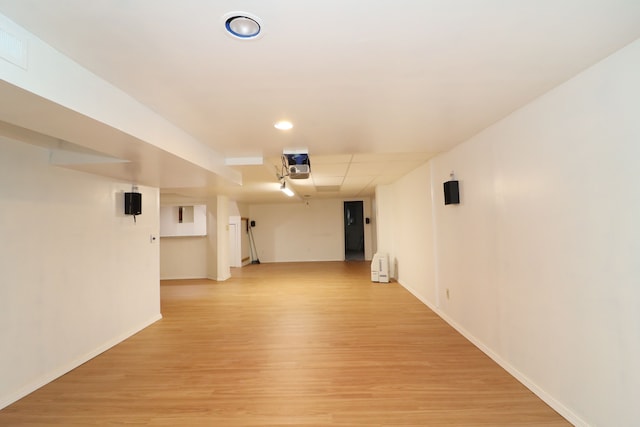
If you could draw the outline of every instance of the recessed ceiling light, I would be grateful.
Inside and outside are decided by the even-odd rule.
[[[274,126],[276,129],[283,130],[288,130],[293,128],[293,124],[291,122],[282,120],[284,121],[279,121],[274,124]]]
[[[231,12],[224,15],[223,18],[226,31],[231,36],[238,39],[248,40],[257,38],[261,34],[262,26],[259,18],[248,13],[244,12]]]

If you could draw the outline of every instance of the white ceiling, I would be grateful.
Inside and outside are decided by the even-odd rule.
[[[117,86],[200,141],[228,157],[262,156],[264,165],[233,166],[243,174],[243,187],[228,186],[223,180],[209,180],[203,185],[175,184],[169,179],[160,180],[163,194],[200,196],[224,193],[237,200],[253,202],[284,201],[275,176],[283,148],[308,148],[312,173],[311,179],[289,181],[300,197],[356,197],[371,194],[377,184],[390,183],[439,152],[446,151],[640,36],[640,1],[636,0],[339,0],[310,1],[290,0],[0,0],[0,12],[95,74]],[[263,37],[250,41],[233,39],[226,34],[222,17],[230,11],[246,11],[262,19]],[[142,161],[160,177],[177,173],[167,163],[151,159]],[[282,118],[294,122],[294,129],[284,132],[273,129],[273,123]],[[104,164],[83,168],[106,174]],[[329,186],[340,186],[340,192],[321,191]]]

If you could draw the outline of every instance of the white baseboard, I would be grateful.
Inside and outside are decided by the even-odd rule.
[[[132,329],[113,338],[102,345],[85,354],[80,356],[66,364],[58,367],[33,381],[26,384],[18,390],[0,398],[0,410],[8,406],[38,389],[90,360],[144,329],[162,318],[162,314],[158,314]]]
[[[424,298],[414,289],[405,285],[398,281],[398,283],[406,289],[430,309],[457,331],[515,378],[573,425],[579,427],[589,427],[588,423],[580,418],[572,411],[540,387],[521,372],[504,360],[497,354],[479,340],[468,331],[436,307],[429,301]]]
[[[166,277],[160,277],[161,282],[162,281],[169,280],[192,280],[207,279],[207,277],[203,276],[170,276]]]

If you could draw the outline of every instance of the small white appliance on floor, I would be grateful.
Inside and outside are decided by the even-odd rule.
[[[389,276],[388,257],[386,253],[376,253],[373,257],[371,265],[371,278],[372,282],[389,283]]]

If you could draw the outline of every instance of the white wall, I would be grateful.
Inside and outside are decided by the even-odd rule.
[[[376,193],[383,203],[379,204],[378,213],[379,217],[378,224],[383,228],[378,230],[379,239],[378,243],[379,251],[389,254],[391,276],[430,300],[435,300],[436,296],[434,290],[435,270],[434,238],[432,225],[433,221],[431,206],[430,171],[430,165],[425,165],[406,175],[393,185],[378,188]]]
[[[162,237],[160,240],[160,280],[185,279],[201,279],[206,278],[208,273],[207,266],[207,236],[189,237]]]
[[[242,265],[250,264],[253,260],[251,259],[252,255],[251,252],[252,252],[250,236],[248,232],[248,227],[247,222],[250,221],[246,219],[242,220],[240,229],[241,235],[241,252],[240,256]]]
[[[231,275],[229,251],[229,216],[238,212],[248,212],[248,207],[231,201],[225,196],[216,196],[208,199],[179,200],[170,196],[162,198],[162,206],[183,205],[206,205],[206,236],[200,237],[162,237],[160,244],[160,276],[161,280],[186,279],[209,279],[219,281],[227,280]],[[243,230],[243,246],[242,251],[243,257],[249,257],[249,247],[246,241],[246,234]]]
[[[396,229],[400,223],[395,219],[398,216],[396,208],[397,204],[394,192],[394,188],[401,185],[385,185],[376,187],[376,209],[375,216],[376,218],[375,225],[377,240],[377,252],[388,254],[390,263],[389,268],[390,277],[397,279],[396,268],[397,259],[396,248],[396,241],[395,236],[399,235]]]
[[[227,196],[217,196],[208,200],[207,205],[207,249],[206,253],[207,261],[207,278],[212,280],[221,281],[227,280],[231,276],[230,272],[229,253],[229,220],[230,204]]]
[[[201,279],[207,277],[207,243],[206,204],[202,203],[184,202],[168,204],[164,197],[161,201],[160,212],[160,280],[183,279]],[[188,206],[193,207],[194,221],[178,224],[178,206]]]
[[[123,215],[123,192],[131,190],[131,184],[121,184],[107,179],[48,165],[49,153],[45,149],[0,138],[0,273],[0,409],[81,364],[160,318],[158,244],[159,221],[158,217],[159,199],[158,189],[139,187],[142,196],[142,213],[134,224],[133,217]]]
[[[164,205],[160,207],[160,237],[166,237],[204,236],[206,236],[206,204],[191,204],[187,205]],[[183,221],[180,220],[180,213],[182,209]]]
[[[370,217],[370,224],[364,226],[369,228],[371,238],[369,239],[371,243],[371,253],[372,255],[378,252],[377,241],[378,241],[377,232],[377,217],[376,219],[377,211],[377,206],[375,198],[371,198],[371,205],[369,213]]]
[[[229,201],[227,197],[213,197],[209,199],[194,199],[176,198],[169,195],[162,197],[161,204],[165,206],[196,205],[206,204],[207,210],[207,235],[200,237],[162,237],[160,243],[160,276],[161,280],[208,278],[212,280],[223,281],[230,277],[230,260],[228,252],[228,225],[231,216],[240,215],[247,218],[249,214],[249,205]],[[248,239],[245,229],[241,228],[241,259],[250,258]],[[227,241],[218,240],[218,236]]]
[[[640,383],[640,231],[640,169],[637,162],[640,157],[640,40],[530,104],[392,186],[377,192],[380,227],[394,229],[394,234],[380,236],[398,259],[400,282],[408,288],[576,425],[629,426],[640,425],[637,388]],[[457,206],[443,206],[442,184],[453,170],[460,181],[462,203]],[[430,251],[423,239],[430,239],[435,250],[430,271],[416,269],[405,276],[404,266],[416,262],[408,251]],[[416,181],[432,175],[433,204],[415,196]],[[433,228],[428,221],[417,222],[417,229],[404,226],[404,210],[421,212],[413,216],[433,217]]]
[[[206,200],[208,216],[207,221],[208,233],[205,238],[161,238],[161,279],[174,279],[206,278],[221,281],[230,278],[230,264],[228,252],[228,226],[229,216],[241,216],[257,222],[252,230],[260,262],[344,261],[344,225],[343,214],[344,199],[316,200],[297,203],[263,204],[247,205],[229,201],[227,197],[220,196]],[[365,259],[370,260],[372,256],[374,229],[377,220],[372,208],[372,200],[362,197],[364,216],[374,220],[365,226]],[[243,227],[242,231],[242,258],[250,257],[248,237]],[[203,203],[203,200],[183,201],[163,197],[163,205],[176,204]]]
[[[250,219],[256,221],[256,226],[252,230],[255,240],[258,256],[261,262],[341,261],[345,259],[344,246],[344,223],[343,214],[344,200],[338,199],[312,200],[307,203],[259,204],[250,206]],[[371,260],[371,223],[365,226],[365,258]],[[371,201],[366,197],[363,201],[364,217],[371,217]]]
[[[252,230],[259,260],[265,262],[340,261],[344,260],[344,230],[343,209],[344,199],[317,200],[296,203],[241,205],[231,202],[225,197],[220,196],[207,201],[208,218],[207,222],[208,234],[205,238],[161,238],[161,279],[172,279],[206,278],[221,281],[230,278],[230,265],[228,253],[228,229],[229,213],[239,213],[257,222]],[[373,240],[372,230],[376,222],[370,198],[363,198],[364,217],[374,217],[371,224],[365,225],[365,259],[370,260],[372,256]],[[243,228],[243,240],[242,257],[250,257],[248,240]]]
[[[250,209],[249,205],[245,203],[240,203],[233,201],[229,201],[229,213],[230,217],[235,216],[241,218],[239,230],[240,232],[240,259],[242,266],[251,263],[251,250],[249,236],[247,229],[247,221],[249,221]]]

